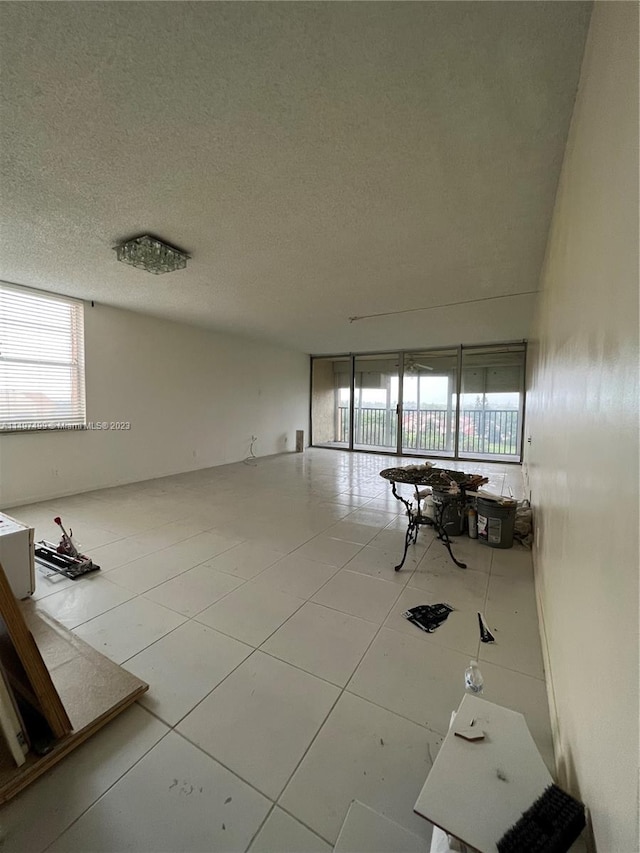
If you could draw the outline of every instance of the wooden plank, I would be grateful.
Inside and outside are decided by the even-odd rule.
[[[43,756],[29,755],[21,768],[12,767],[0,750],[0,804],[7,801],[134,702],[148,689],[148,685],[98,652],[44,613],[37,612],[33,602],[27,600],[21,607],[24,617],[51,674],[52,680],[68,712],[72,725],[72,731],[56,743],[52,751]]]
[[[25,764],[25,755],[28,751],[28,740],[18,715],[10,688],[0,667],[0,726],[5,741],[17,766]]]
[[[5,573],[0,563],[0,653],[3,648],[6,655],[10,644],[19,660],[28,685],[21,678],[20,683],[28,694],[28,686],[37,702],[36,708],[44,717],[56,738],[61,738],[71,730],[72,725],[64,706],[55,688],[37,645],[27,626],[19,605],[12,591]],[[15,659],[13,655],[8,655],[6,668],[13,687],[17,686],[13,679],[22,673],[16,672]]]

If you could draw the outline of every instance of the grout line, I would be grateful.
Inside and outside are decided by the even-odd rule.
[[[102,800],[108,793],[113,788],[163,740],[170,734],[171,729],[169,729],[155,742],[132,764],[88,806],[75,818],[70,822],[66,828],[53,839],[46,847],[42,849],[41,853],[45,853],[88,812]],[[148,709],[141,709],[146,712]],[[138,705],[137,700],[135,705]]]

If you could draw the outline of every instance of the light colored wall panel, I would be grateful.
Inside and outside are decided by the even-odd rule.
[[[6,507],[35,500],[237,461],[248,456],[252,434],[258,437],[254,450],[257,456],[295,450],[295,430],[308,428],[308,356],[242,338],[219,334],[118,309],[85,306],[87,420],[131,422],[131,430],[29,433],[0,436],[0,505]]]
[[[603,853],[632,853],[638,850],[638,215],[638,6],[634,3],[595,3],[547,252],[540,303],[529,353],[531,370],[527,431],[533,439],[526,461],[537,521],[536,579],[547,646],[547,671],[560,779],[589,805],[597,849]]]

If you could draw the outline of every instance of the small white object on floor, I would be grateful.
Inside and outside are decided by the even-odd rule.
[[[452,837],[438,827],[434,827],[430,853],[475,853],[472,849],[459,840]]]

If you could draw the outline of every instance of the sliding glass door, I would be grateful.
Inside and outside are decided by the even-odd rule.
[[[455,452],[455,439],[458,350],[454,349],[411,352],[404,354],[404,364],[402,418],[402,453],[453,456]]]
[[[503,345],[414,350],[402,353],[326,356],[312,358],[312,443],[316,445],[418,456],[520,462],[524,407],[525,343]]]
[[[462,352],[460,421],[459,430],[459,457],[512,461],[520,460],[524,398],[525,345],[515,346],[463,348]]]
[[[398,420],[399,358],[398,354],[357,356],[354,361],[354,427],[353,448],[359,450],[372,450],[397,452],[398,436]]]

